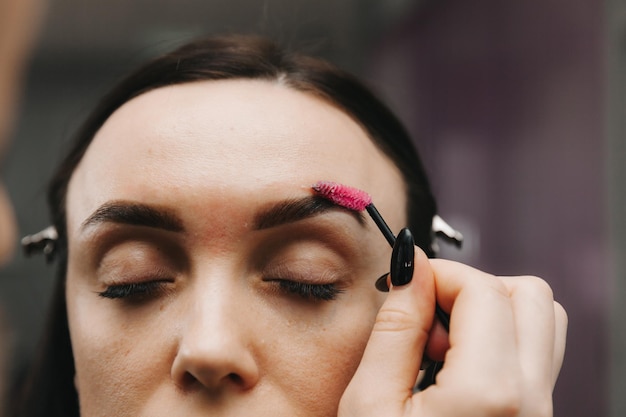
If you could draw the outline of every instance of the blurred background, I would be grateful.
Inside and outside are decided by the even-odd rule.
[[[444,247],[444,255],[499,274],[532,274],[545,278],[569,313],[570,325],[565,363],[555,394],[555,417],[626,416],[626,335],[624,331],[626,284],[626,166],[626,0],[257,0],[51,0],[30,64],[13,141],[4,169],[10,194],[14,197],[21,234],[35,233],[48,225],[45,197],[46,182],[73,132],[108,87],[138,63],[195,36],[210,33],[238,32],[267,34],[281,42],[327,58],[362,77],[399,114],[413,134],[432,180],[442,216],[467,237],[462,251]],[[0,301],[12,327],[12,375],[17,379],[30,358],[46,316],[54,270],[41,258],[26,260],[19,252],[13,262],[0,271]]]

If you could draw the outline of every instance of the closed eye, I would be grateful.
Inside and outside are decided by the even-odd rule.
[[[285,293],[297,295],[307,300],[314,301],[330,301],[336,299],[338,295],[345,291],[339,288],[336,284],[331,283],[327,284],[315,284],[284,280],[274,280]]]
[[[157,296],[166,291],[166,284],[172,281],[158,280],[160,281],[151,281],[135,283],[109,285],[104,291],[97,293],[101,297],[111,299],[125,299],[133,301],[143,301]]]

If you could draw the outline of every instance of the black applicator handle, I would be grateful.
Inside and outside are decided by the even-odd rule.
[[[394,268],[398,272],[398,265],[394,266],[393,255],[392,256],[392,285],[403,285],[409,283],[412,277],[414,251],[413,253],[413,247],[414,243],[412,235],[407,227],[402,229],[399,235],[400,242],[397,247],[396,243],[398,240],[384,220],[372,202],[366,209],[390,245],[394,250],[394,254],[399,246],[411,246],[411,253],[406,253],[405,261],[411,264],[410,272],[404,268],[404,273],[401,273],[402,277],[399,282],[393,282],[394,278]],[[444,327],[447,332],[449,331],[450,316],[436,303],[435,312],[436,316]]]
[[[391,247],[393,248],[396,241],[396,237],[395,236],[373,203],[369,203],[366,207],[368,213],[384,236]]]

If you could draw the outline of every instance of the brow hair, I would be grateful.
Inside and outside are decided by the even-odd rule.
[[[297,199],[287,200],[276,203],[258,213],[255,217],[253,228],[259,230],[278,226],[283,224],[290,223],[319,215],[334,210],[340,210],[350,213],[361,225],[365,224],[363,213],[350,210],[339,206],[326,199],[315,196],[310,196],[305,198]]]
[[[174,212],[168,209],[149,205],[125,201],[111,201],[102,205],[89,216],[82,224],[81,228],[87,228],[87,227],[107,222],[150,227],[176,232],[180,232],[184,231],[183,223]]]

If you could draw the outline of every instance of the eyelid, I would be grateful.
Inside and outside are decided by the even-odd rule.
[[[368,229],[360,227],[356,222],[346,222],[342,212],[329,212],[312,218],[293,223],[283,225],[278,228],[259,231],[259,238],[262,243],[260,247],[260,253],[270,253],[292,245],[298,245],[302,244],[320,247],[346,259],[361,259],[368,245],[361,244]]]
[[[175,272],[182,272],[188,270],[189,264],[189,259],[182,242],[174,237],[164,237],[162,233],[152,231],[119,229],[98,237],[91,242],[87,243],[88,247],[84,251],[78,250],[85,259],[85,265],[98,276],[110,275],[118,271],[129,270],[136,266],[150,266],[150,274],[160,276],[170,276]]]
[[[84,254],[84,256],[94,259],[99,259],[103,258],[111,251],[125,245],[142,245],[156,249],[163,253],[169,255],[181,255],[184,240],[172,232],[165,231],[138,226],[109,223],[96,228],[89,229],[89,232],[70,240],[70,252]]]
[[[299,282],[303,283],[320,285],[334,283],[341,280],[345,276],[345,272],[339,270],[336,265],[331,265],[326,261],[317,264],[312,260],[307,260],[297,259],[292,261],[287,260],[271,263],[263,269],[262,274],[265,280],[282,280]]]
[[[162,267],[150,268],[145,268],[137,267],[137,270],[130,270],[115,269],[104,271],[99,274],[99,279],[105,286],[115,286],[144,284],[151,282],[173,282],[176,280],[175,273],[167,268]]]
[[[96,273],[97,286],[104,289],[96,291],[102,298],[117,299],[148,299],[151,297],[157,297],[173,289],[177,282],[182,272],[166,262],[162,264],[148,260],[143,260],[139,262],[134,262],[127,259],[122,259],[119,263],[107,264],[101,266]],[[107,294],[113,294],[109,298]]]

